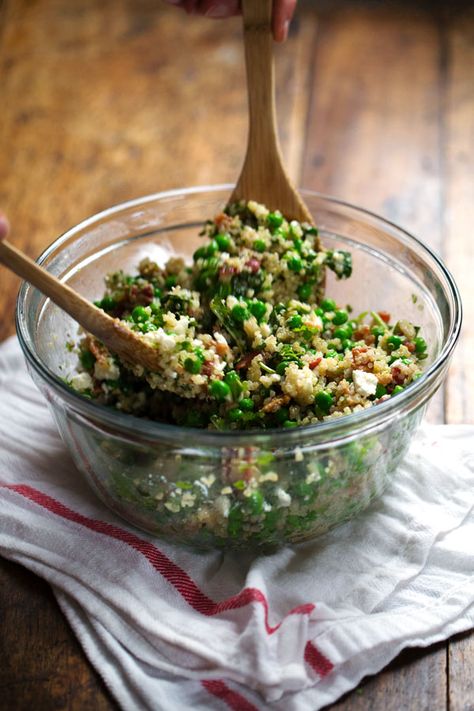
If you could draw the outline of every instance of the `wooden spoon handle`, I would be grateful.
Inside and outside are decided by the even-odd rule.
[[[243,167],[235,188],[230,198],[230,202],[251,199],[264,204],[271,210],[279,209],[283,214],[292,219],[312,222],[311,214],[298,194],[285,170],[279,145],[276,124],[275,87],[271,25],[273,4],[272,0],[242,0],[249,111],[249,133],[246,154]]]
[[[23,279],[30,283],[78,322],[83,328],[92,333],[112,348],[117,341],[118,322],[100,309],[96,307],[86,299],[34,262],[30,258],[4,239],[0,239],[0,262]],[[117,350],[121,350],[121,340]]]
[[[271,32],[272,10],[273,0],[243,0],[242,6],[249,109],[249,144],[253,150],[260,151],[265,155],[278,151],[278,141],[276,127],[275,94],[275,87],[273,53],[273,41]]]

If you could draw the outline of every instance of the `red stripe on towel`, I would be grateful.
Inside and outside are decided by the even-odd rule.
[[[265,614],[265,628],[268,634],[272,634],[281,626],[282,620],[273,627],[268,623],[269,609],[268,602],[265,596],[258,588],[246,588],[236,595],[219,602],[215,602],[202,592],[186,572],[172,561],[153,544],[140,538],[136,535],[115,525],[87,517],[74,511],[48,495],[27,485],[0,485],[3,487],[12,490],[48,510],[56,515],[81,525],[90,530],[126,543],[146,558],[157,572],[165,578],[194,610],[206,616],[213,616],[225,611],[242,608],[253,602],[262,603]],[[286,615],[299,614],[310,614],[314,607],[312,603],[298,606],[289,611]]]
[[[312,642],[308,641],[305,647],[304,655],[304,659],[319,676],[323,677],[330,673],[333,670],[334,666],[327,657],[324,656],[315,646]]]
[[[231,710],[236,711],[257,711],[259,710],[239,693],[232,690],[222,681],[218,680],[203,680],[201,683],[204,688],[210,693],[226,703]]]

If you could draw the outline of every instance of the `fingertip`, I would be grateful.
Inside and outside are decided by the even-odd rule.
[[[282,42],[286,40],[288,36],[290,24],[297,5],[297,0],[274,0],[273,7],[273,19],[272,26],[274,39],[278,42]]]
[[[1,241],[6,238],[9,232],[10,228],[9,222],[7,218],[4,214],[0,212],[0,241]]]

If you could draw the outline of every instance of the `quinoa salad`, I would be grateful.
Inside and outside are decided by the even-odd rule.
[[[106,291],[97,306],[122,321],[157,349],[162,364],[159,372],[145,372],[142,367],[121,361],[90,334],[83,334],[77,346],[80,366],[68,384],[84,396],[123,413],[173,425],[195,428],[196,440],[177,451],[160,441],[126,441],[95,428],[87,432],[71,423],[72,450],[81,450],[78,462],[101,498],[126,519],[154,534],[200,548],[263,548],[310,539],[358,513],[379,495],[402,456],[420,416],[417,412],[378,435],[367,434],[336,446],[282,445],[271,433],[343,417],[397,396],[420,375],[428,347],[415,324],[379,309],[356,315],[348,304],[337,304],[325,290],[327,268],[341,280],[351,277],[352,259],[347,251],[323,249],[315,226],[285,219],[283,215],[253,201],[233,205],[203,225],[202,242],[190,263],[175,255],[162,266],[146,258],[139,263],[135,275],[119,271],[106,276]],[[261,444],[209,449],[199,444],[199,430],[261,432]]]
[[[290,428],[344,416],[373,406],[402,392],[420,374],[428,348],[416,325],[378,309],[355,315],[350,306],[337,304],[324,291],[326,269],[332,269],[340,280],[350,277],[352,269],[350,252],[322,249],[315,226],[285,219],[278,211],[271,212],[262,205],[252,201],[233,205],[205,224],[202,232],[203,244],[194,253],[192,266],[175,255],[163,266],[144,258],[133,275],[119,271],[105,276],[106,292],[96,305],[137,332],[159,352],[160,372],[145,372],[141,366],[122,362],[92,335],[84,335],[79,344],[79,368],[68,384],[85,396],[128,414],[177,425],[218,430]]]

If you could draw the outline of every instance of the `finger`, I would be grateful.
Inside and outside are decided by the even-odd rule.
[[[274,38],[277,42],[282,42],[287,38],[288,34],[289,26],[295,10],[297,2],[297,0],[274,0],[273,7],[273,14],[272,27]]]
[[[198,11],[199,13],[211,18],[223,18],[233,16],[240,13],[239,0],[202,0],[199,4]]]
[[[185,1],[186,0],[163,0],[168,4],[170,4],[179,7],[183,7],[184,9]]]
[[[184,1],[182,5],[188,14],[196,14],[197,12],[198,4],[199,4],[198,0],[184,0]]]
[[[0,212],[0,241],[1,241],[6,238],[8,234],[10,229],[8,220],[4,214]]]

